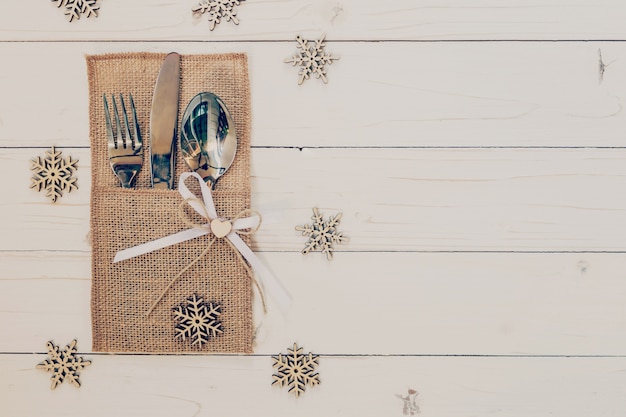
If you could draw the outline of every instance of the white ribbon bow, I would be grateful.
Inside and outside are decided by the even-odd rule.
[[[198,213],[209,221],[201,228],[197,227],[189,229],[117,252],[112,263],[120,262],[170,246],[212,233],[211,222],[219,218],[214,204],[210,189],[199,174],[192,172],[186,172],[181,174],[179,181],[179,192],[185,201]],[[248,262],[265,289],[278,304],[283,312],[287,310],[291,303],[291,297],[279,281],[263,264],[236,232],[240,230],[253,229],[259,226],[261,218],[257,215],[235,220],[229,233],[225,236]],[[185,180],[190,177],[197,179],[200,185],[204,204],[186,187]]]

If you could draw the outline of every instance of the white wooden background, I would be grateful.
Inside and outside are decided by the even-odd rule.
[[[395,396],[416,389],[422,416],[525,416],[610,417],[626,415],[626,72],[626,4],[621,0],[396,0],[248,0],[239,7],[240,26],[224,22],[211,33],[205,20],[192,18],[193,0],[103,0],[99,18],[68,23],[61,11],[45,0],[3,0],[0,4],[0,190],[0,260],[0,416],[18,416],[402,416],[402,401]],[[253,104],[253,205],[264,214],[264,226],[255,239],[255,248],[296,299],[288,315],[283,315],[271,301],[269,315],[256,314],[256,354],[245,356],[102,355],[90,352],[89,158],[85,54],[119,51],[174,51],[182,53],[247,52],[249,59]],[[79,189],[52,206],[43,195],[30,189],[30,160],[53,145],[79,160]],[[271,385],[271,355],[284,351],[295,341],[320,356],[321,384],[298,399]],[[329,263],[319,254],[299,255],[304,242],[293,226],[307,222],[315,205],[327,215],[343,211],[342,229],[351,239]],[[81,390],[65,384],[50,392],[48,376],[34,366],[44,360],[47,339],[64,345],[74,337],[93,365],[82,372]],[[328,86],[314,79],[298,87],[296,70],[281,61],[294,53],[296,34],[313,39],[326,32],[329,51],[342,58],[329,67]]]

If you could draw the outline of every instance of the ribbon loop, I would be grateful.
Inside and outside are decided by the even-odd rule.
[[[291,297],[284,287],[262,263],[254,253],[239,236],[252,234],[260,227],[261,219],[259,213],[251,210],[245,210],[232,221],[218,217],[210,189],[198,174],[194,172],[186,172],[180,175],[178,190],[183,199],[180,209],[181,220],[191,228],[177,233],[117,252],[112,263],[119,262],[209,234],[214,235],[206,249],[173,279],[162,294],[151,307],[147,314],[149,314],[160,301],[177,279],[207,253],[216,238],[224,238],[234,250],[251,276],[259,291],[261,299],[265,309],[265,303],[261,287],[253,276],[256,275],[267,291],[276,301],[284,313],[291,303]],[[184,204],[188,204],[195,211],[206,220],[206,223],[198,224],[187,218],[184,214]],[[195,178],[199,183],[202,195],[202,200],[189,190],[184,181],[191,177]],[[246,218],[242,216],[252,214]],[[249,262],[250,268],[245,262]]]

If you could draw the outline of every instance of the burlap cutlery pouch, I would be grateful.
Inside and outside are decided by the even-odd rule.
[[[141,53],[87,56],[92,177],[91,200],[92,276],[92,314],[93,350],[108,352],[199,353],[215,352],[246,353],[252,352],[252,293],[251,278],[229,245],[221,240],[216,241],[205,256],[179,278],[148,317],[146,313],[171,280],[206,248],[211,236],[206,236],[114,264],[113,259],[117,251],[178,232],[188,228],[180,216],[182,198],[176,190],[157,190],[150,188],[149,147],[149,122],[153,90],[164,54]],[[235,161],[229,170],[220,180],[213,194],[218,215],[231,219],[250,206],[250,102],[246,54],[182,55],[179,112],[179,120],[190,99],[199,92],[210,91],[221,97],[233,116],[238,137],[238,146]],[[144,143],[144,164],[134,189],[122,189],[108,162],[103,94],[132,94]],[[194,294],[220,304],[223,333],[212,338],[200,348],[175,338],[175,318],[172,310]],[[177,147],[176,178],[187,169]],[[198,224],[203,220],[184,208],[187,215]]]

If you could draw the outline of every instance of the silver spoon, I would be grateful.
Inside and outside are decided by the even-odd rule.
[[[230,114],[222,100],[214,94],[209,92],[201,92],[191,99],[183,115],[181,122],[180,144],[181,154],[189,167],[196,172],[210,185],[213,189],[219,177],[223,175],[233,162],[237,146],[237,138],[234,123]]]

